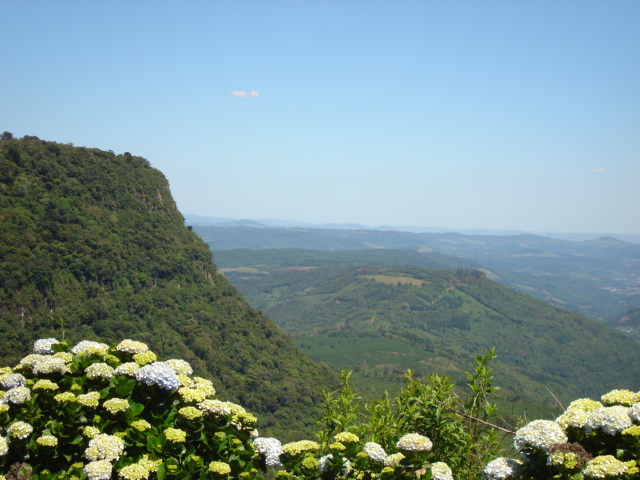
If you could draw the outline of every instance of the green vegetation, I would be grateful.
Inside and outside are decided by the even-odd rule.
[[[184,225],[163,175],[141,157],[42,141],[33,136],[21,139],[5,138],[0,141],[0,338],[2,342],[0,361],[15,365],[35,339],[53,337],[74,341],[85,339],[114,343],[124,336],[146,342],[164,358],[185,358],[201,376],[212,378],[221,394],[261,414],[261,428],[269,429],[278,424],[307,432],[319,409],[322,391],[336,384],[338,376],[306,358],[264,314],[250,307],[215,267],[208,246]]]
[[[578,396],[589,396],[621,384],[640,389],[637,375],[618,366],[640,362],[640,353],[636,343],[600,322],[555,307],[529,296],[516,292],[486,278],[483,272],[469,269],[445,270],[420,269],[411,267],[337,266],[321,266],[311,269],[281,269],[263,264],[259,268],[270,273],[261,275],[229,273],[233,283],[252,305],[265,311],[274,322],[291,335],[297,345],[312,358],[323,361],[334,368],[354,370],[354,383],[368,392],[377,390],[371,382],[397,380],[409,367],[424,376],[436,372],[450,376],[457,384],[465,384],[464,368],[482,349],[495,348],[499,354],[494,365],[501,386],[500,401],[515,403],[516,413],[525,409],[539,411],[541,405],[558,409],[550,390],[562,403]]]
[[[630,308],[637,307],[640,296],[638,266],[640,259],[640,245],[624,242],[611,238],[583,241],[558,240],[532,235],[503,236],[420,233],[368,230],[340,230],[322,229],[227,227],[195,225],[196,230],[214,251],[220,266],[236,267],[255,259],[257,263],[279,262],[283,266],[291,262],[291,258],[308,259],[312,263],[300,262],[299,265],[320,264],[407,266],[426,268],[450,268],[465,267],[483,269],[492,272],[491,278],[507,286],[534,296],[561,308],[570,310],[595,318],[602,319]],[[249,248],[259,250],[244,260],[239,255],[246,255]],[[315,254],[301,254],[300,248],[316,250]],[[287,249],[282,253],[263,249]],[[237,255],[226,250],[241,249]]]

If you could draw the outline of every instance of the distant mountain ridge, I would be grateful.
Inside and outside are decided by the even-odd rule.
[[[145,342],[163,358],[182,358],[189,361],[199,375],[210,377],[222,398],[238,401],[259,416],[261,427],[286,436],[301,435],[317,417],[323,390],[331,390],[337,383],[336,375],[305,357],[263,313],[253,309],[217,270],[208,247],[196,234],[187,229],[173,199],[166,178],[141,157],[55,143],[29,137],[0,140],[0,342],[0,362],[12,365],[29,352],[35,339],[53,337],[75,341],[86,339],[113,343],[128,338]]]
[[[394,226],[388,225],[374,226],[355,223],[326,223],[322,224],[289,220],[262,219],[240,220],[230,218],[212,217],[189,214],[185,214],[185,220],[189,225],[216,226],[240,226],[239,222],[256,222],[260,226],[287,228],[294,228],[298,227],[323,229],[386,230],[415,233],[460,233],[466,235],[510,236],[517,235],[533,235],[569,241],[579,241],[609,237],[632,243],[640,244],[640,235],[605,233],[582,233],[578,232],[570,233],[516,230],[508,230],[473,228],[447,228],[416,226]]]

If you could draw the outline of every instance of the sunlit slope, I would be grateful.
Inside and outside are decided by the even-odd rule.
[[[9,365],[27,353],[35,339],[50,337],[69,340],[94,339],[112,343],[127,337],[145,342],[163,358],[183,358],[191,363],[199,374],[212,378],[221,396],[238,401],[264,419],[263,426],[277,424],[285,432],[304,428],[314,421],[322,391],[333,387],[334,375],[304,356],[264,314],[250,307],[222,275],[218,273],[207,244],[185,227],[170,193],[166,178],[141,157],[42,141],[34,137],[0,141],[0,341],[0,361]]]

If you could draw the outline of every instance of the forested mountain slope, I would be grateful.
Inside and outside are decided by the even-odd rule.
[[[276,267],[263,264],[253,272],[245,267],[227,271],[234,284],[256,308],[263,309],[276,324],[294,336],[294,340],[314,358],[322,359],[334,367],[354,369],[366,376],[379,379],[399,378],[402,371],[410,367],[425,375],[435,371],[448,374],[464,382],[466,378],[460,373],[485,349],[496,348],[498,357],[493,363],[503,399],[551,405],[555,403],[547,388],[563,401],[615,388],[640,389],[640,350],[636,342],[601,322],[554,307],[533,297],[514,291],[486,278],[483,272],[471,269],[439,270],[406,267],[325,265],[308,267],[301,263],[296,267]]]
[[[263,427],[278,424],[278,433],[299,431],[313,421],[323,391],[334,387],[335,375],[302,355],[265,315],[250,307],[222,275],[218,273],[207,245],[184,225],[164,176],[141,157],[38,140],[35,136],[21,139],[4,138],[0,143],[0,343],[0,362],[11,365],[29,351],[34,339],[52,337],[74,341],[85,339],[114,342],[127,338],[143,341],[164,358],[182,358],[190,362],[199,374],[212,378],[221,397],[237,401],[259,415]]]

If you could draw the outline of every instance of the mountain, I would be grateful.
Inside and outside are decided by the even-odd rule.
[[[53,337],[74,342],[83,339],[117,342],[126,337],[145,342],[163,358],[182,358],[189,361],[199,375],[212,378],[221,398],[237,401],[259,415],[261,427],[279,435],[302,435],[319,413],[323,390],[331,390],[337,384],[335,375],[306,357],[264,314],[251,307],[217,269],[208,246],[187,227],[172,198],[166,178],[141,157],[44,141],[28,136],[17,140],[4,135],[0,143],[0,330],[1,364],[14,364],[29,351],[35,339]]]
[[[388,380],[398,377],[408,367],[426,375],[436,370],[464,382],[462,373],[484,349],[496,348],[499,357],[493,363],[503,399],[551,405],[555,402],[548,389],[563,402],[580,397],[597,395],[614,388],[640,389],[640,379],[634,366],[640,363],[640,350],[636,342],[601,322],[558,308],[489,280],[483,272],[473,269],[439,270],[401,266],[390,266],[320,264],[321,254],[313,261],[277,266],[273,261],[278,258],[271,252],[252,268],[230,268],[223,259],[224,271],[252,305],[263,310],[314,358],[320,359],[337,368],[354,369],[367,377]],[[303,259],[299,252],[291,252],[293,258]]]
[[[260,229],[239,227],[224,228],[216,226],[194,225],[195,230],[211,247],[214,252],[232,249],[262,249],[295,248],[318,250],[382,250],[412,250],[423,253],[434,253],[475,262],[478,268],[489,270],[496,281],[565,309],[569,309],[594,318],[603,319],[628,309],[640,307],[640,245],[621,241],[610,237],[580,241],[559,240],[533,235],[496,236],[449,233],[419,233],[360,229],[346,230],[307,228],[264,228]]]

